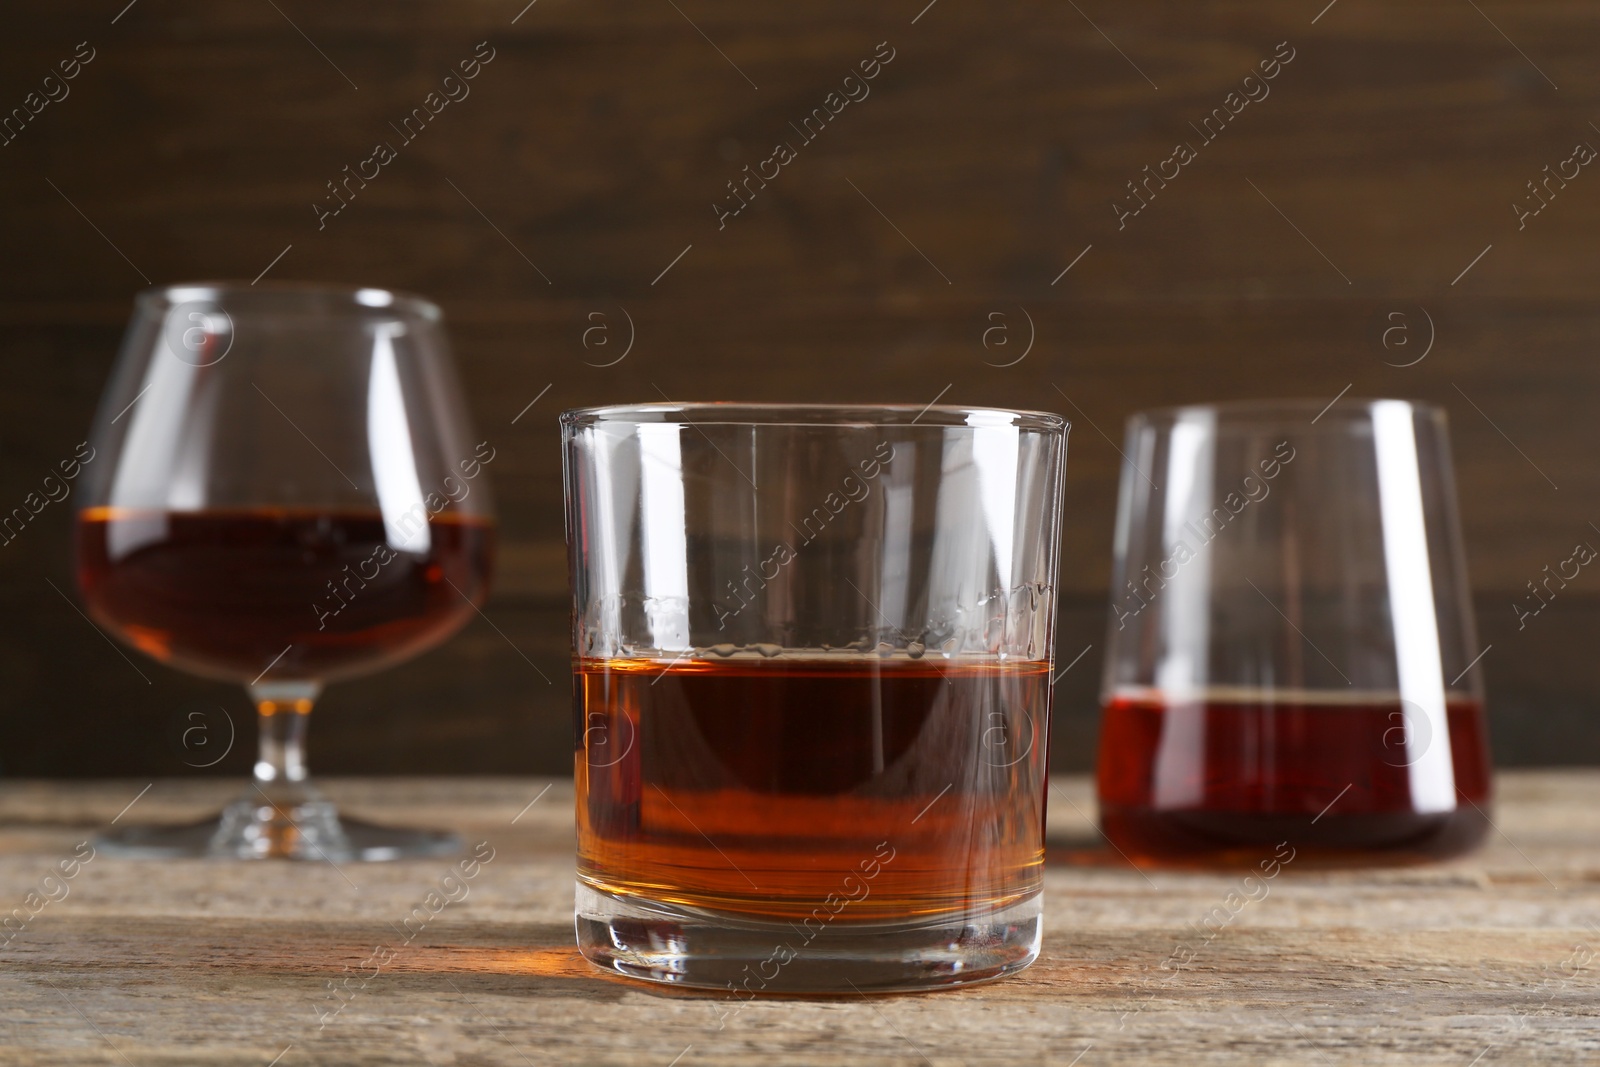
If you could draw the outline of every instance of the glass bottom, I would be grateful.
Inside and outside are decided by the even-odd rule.
[[[1025,968],[1037,958],[1042,933],[1040,894],[1001,909],[893,923],[837,923],[810,930],[804,923],[753,920],[746,916],[622,896],[593,887],[580,879],[577,884],[575,929],[580,950],[593,965],[630,977],[683,986],[726,991],[742,1001],[760,994],[840,994],[941,989],[996,979]]]
[[[1287,846],[1281,852],[1320,866],[1390,865],[1444,859],[1465,853],[1480,845],[1490,825],[1484,808],[1476,805],[1433,814],[1409,812],[1341,814],[1333,811],[1318,817],[1303,813],[1237,812],[1190,809],[1154,809],[1100,801],[1100,826],[1106,837],[1136,864],[1154,866],[1239,862],[1249,865],[1278,854],[1277,845]]]
[[[191,858],[242,859],[275,859],[344,862],[436,857],[453,854],[462,848],[462,837],[454,832],[386,827],[339,816],[333,804],[321,799],[308,799],[295,804],[274,803],[259,793],[239,798],[218,816],[200,822],[177,825],[131,826],[104,830],[93,840],[96,849],[111,857],[142,859]]]

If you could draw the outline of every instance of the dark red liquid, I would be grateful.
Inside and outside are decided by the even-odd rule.
[[[1046,731],[1050,686],[1046,663],[972,663],[842,656],[823,658],[736,658],[720,661],[588,660],[576,667],[578,746],[576,756],[579,876],[597,889],[766,918],[802,919],[835,896],[852,900],[835,921],[884,920],[1003,907],[1039,892],[1042,874]]]
[[[490,520],[446,513],[428,518],[426,545],[419,533],[411,539],[415,552],[391,547],[379,512],[266,509],[171,511],[93,508],[80,513],[77,523],[78,578],[91,615],[154,658],[197,674],[250,683],[266,671],[268,680],[335,679],[378,669],[436,644],[465,622],[486,594],[494,531]]]
[[[1414,712],[1408,717],[1399,698],[1337,703],[1265,692],[1170,703],[1157,693],[1116,697],[1103,710],[1097,777],[1103,831],[1135,862],[1184,862],[1256,857],[1285,840],[1300,853],[1340,860],[1441,856],[1463,851],[1478,843],[1486,831],[1491,787],[1486,728],[1481,704],[1452,695],[1447,702],[1448,738],[1426,738]],[[1412,798],[1412,776],[1421,772],[1417,746],[1447,743],[1454,775],[1455,808],[1444,812],[1418,812]]]

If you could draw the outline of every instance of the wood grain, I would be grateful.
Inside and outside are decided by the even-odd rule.
[[[469,1064],[738,1064],[1219,1064],[1254,1063],[1408,1064],[1591,1063],[1599,1042],[1600,772],[1507,773],[1498,780],[1497,832],[1482,851],[1447,864],[1364,871],[1311,871],[1289,865],[1207,943],[1193,931],[1240,883],[1240,873],[1135,872],[1096,839],[1088,781],[1057,778],[1052,791],[1043,957],[1020,976],[969,990],[903,997],[759,1000],[718,1026],[726,1002],[604,975],[573,949],[571,783],[524,779],[339,781],[329,785],[339,802],[374,819],[453,826],[496,850],[462,901],[447,908],[321,1030],[314,1006],[377,945],[397,942],[393,927],[449,866],[441,861],[373,865],[136,863],[96,856],[0,953],[0,999],[7,1005],[0,1064],[268,1064]],[[17,783],[0,788],[0,903],[10,908],[97,826],[116,816],[145,782]],[[158,782],[123,818],[129,822],[195,817],[229,798],[221,783]],[[1162,969],[1179,944],[1196,953],[1187,967]]]
[[[1600,199],[1588,167],[1521,228],[1511,204],[1594,130],[1593,17],[1564,0],[1510,6],[1341,0],[1331,8],[1250,0],[1000,8],[947,1],[756,8],[720,0],[670,4],[504,0],[224,6],[165,0],[118,12],[54,6],[17,17],[0,40],[0,110],[16,105],[83,39],[97,56],[0,154],[0,333],[7,359],[0,408],[0,509],[9,509],[84,435],[133,293],[146,284],[214,277],[266,277],[392,286],[427,293],[445,306],[479,430],[500,449],[494,476],[506,545],[492,617],[518,649],[480,622],[459,641],[399,673],[334,690],[315,733],[318,763],[336,770],[550,772],[566,760],[559,463],[554,414],[566,406],[660,398],[928,401],[949,384],[948,402],[1053,408],[1071,417],[1061,660],[1100,640],[1122,421],[1143,406],[1239,397],[1400,395],[1439,402],[1451,412],[1470,562],[1490,653],[1484,662],[1503,760],[1600,762],[1600,720],[1584,712],[1600,679],[1585,649],[1600,632],[1600,590],[1576,585],[1534,631],[1503,633],[1510,599],[1600,520],[1597,332],[1590,291]],[[184,773],[163,731],[187,701],[235,698],[139,661],[147,686],[44,583],[72,592],[66,505],[54,505],[0,552],[0,719],[15,742],[0,754],[0,774]],[[464,100],[451,104],[322,230],[311,206],[482,40],[496,51]],[[722,230],[711,204],[885,40],[896,58]],[[1286,40],[1295,59],[1123,229],[1111,205]],[[1076,678],[1063,712],[1058,766],[1083,768],[1093,686]],[[598,311],[620,335],[623,308],[637,325],[633,351],[614,367],[580,340]],[[1038,332],[1025,361],[982,343],[999,312],[1018,346],[1024,309]],[[1427,316],[1436,342],[1426,360],[1401,368],[1422,346]]]

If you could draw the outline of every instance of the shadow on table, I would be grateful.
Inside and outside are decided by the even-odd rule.
[[[497,927],[491,940],[458,938],[453,944],[433,946],[416,954],[407,973],[407,988],[428,988],[445,997],[455,993],[469,998],[496,995],[533,999],[554,996],[581,996],[586,1000],[613,1002],[632,992],[660,998],[704,1002],[712,1013],[711,1022],[740,1014],[746,1006],[791,1001],[852,1003],[864,997],[861,992],[826,993],[775,989],[752,1000],[734,996],[730,990],[677,986],[648,981],[604,970],[587,962],[575,947],[571,927],[530,926],[517,936],[530,942],[508,948],[505,927]],[[873,991],[871,997],[913,995],[920,991]],[[989,984],[977,984],[949,991],[985,990]],[[533,936],[542,939],[540,944],[532,944]]]
[[[1129,869],[1135,865],[1094,828],[1080,831],[1048,833],[1045,842],[1045,861],[1047,866],[1058,867]]]
[[[582,995],[589,998],[618,999],[628,991],[628,983],[612,981],[610,975],[587,962],[577,949],[571,924],[498,924],[454,932],[451,941],[415,946],[407,954],[408,979],[413,983],[434,984],[444,993],[457,986],[459,992],[522,996]]]

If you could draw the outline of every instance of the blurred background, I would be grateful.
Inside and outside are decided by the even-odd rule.
[[[109,0],[46,6],[9,20],[0,44],[0,442],[0,513],[11,514],[84,439],[135,293],[146,285],[221,278],[350,283],[418,291],[443,305],[499,502],[502,543],[496,589],[481,618],[445,646],[393,671],[329,689],[311,722],[311,763],[318,773],[570,773],[573,743],[557,412],[567,407],[654,399],[933,402],[1049,408],[1071,419],[1058,652],[1058,687],[1052,768],[1092,765],[1122,424],[1139,407],[1236,398],[1393,396],[1434,401],[1450,412],[1496,757],[1502,765],[1599,763],[1600,574],[1583,573],[1521,629],[1514,605],[1581,541],[1600,547],[1595,278],[1600,178],[1587,169],[1600,139],[1591,31],[1600,12],[1555,2],[1326,0],[982,5],[963,0],[747,5],[719,0],[244,3]],[[0,549],[0,776],[245,775],[254,751],[252,712],[237,686],[202,681],[117,650],[80,615],[69,553],[73,499],[48,504]],[[241,741],[207,769],[180,737],[196,708],[235,724]]]

